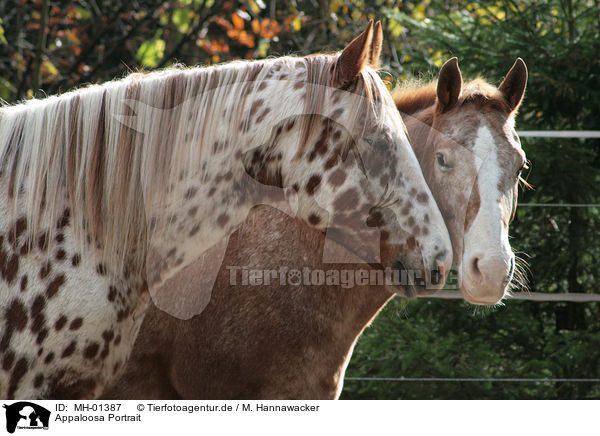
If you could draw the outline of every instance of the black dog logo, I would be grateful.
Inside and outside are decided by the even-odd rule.
[[[49,424],[50,411],[34,403],[24,401],[2,406],[6,409],[6,428],[9,433],[14,433],[17,426],[20,428],[29,428],[27,429],[42,428],[47,429]]]

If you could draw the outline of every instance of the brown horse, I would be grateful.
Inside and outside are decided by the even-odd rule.
[[[336,399],[341,391],[345,369],[358,336],[392,296],[383,285],[358,285],[345,289],[335,285],[317,286],[273,283],[269,286],[246,286],[231,266],[244,265],[251,269],[270,270],[281,268],[338,271],[363,269],[373,271],[364,265],[324,264],[316,253],[322,253],[325,238],[321,233],[307,229],[299,222],[272,208],[258,207],[232,237],[210,301],[203,313],[187,321],[178,320],[153,307],[147,315],[124,375],[107,397],[115,399],[225,398],[270,399],[285,398]],[[404,113],[409,135],[428,182],[444,216],[453,242],[454,260],[463,276],[462,290],[466,300],[478,303],[495,303],[506,291],[512,278],[514,262],[506,237],[509,222],[516,206],[517,183],[525,158],[514,130],[514,115],[523,97],[527,75],[525,64],[519,58],[498,89],[478,79],[463,86],[456,58],[443,65],[437,85],[396,91],[394,97],[399,110]],[[334,248],[340,262],[347,253],[340,245]],[[476,298],[474,287],[485,291]],[[263,235],[280,235],[269,240]]]

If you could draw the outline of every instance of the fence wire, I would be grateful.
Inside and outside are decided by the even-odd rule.
[[[526,207],[600,207],[600,203],[519,203],[518,206],[521,207],[525,206]]]
[[[419,378],[399,377],[345,377],[344,381],[367,381],[390,382],[524,382],[547,383],[565,382],[578,383],[600,383],[600,378],[532,378],[447,378],[433,377],[427,378],[423,377]]]
[[[580,293],[555,293],[533,292],[512,292],[511,295],[506,297],[505,300],[524,300],[535,301],[558,302],[575,302],[579,303],[600,302],[600,294]],[[441,290],[428,295],[419,295],[418,298],[430,298],[451,300],[455,299],[459,300],[463,298],[460,291],[448,290]]]
[[[516,133],[521,137],[534,137],[557,138],[580,138],[585,139],[596,138],[600,138],[600,131],[574,131],[563,130],[559,131],[520,131]]]

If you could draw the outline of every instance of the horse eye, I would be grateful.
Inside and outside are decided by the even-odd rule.
[[[452,166],[446,162],[445,157],[441,152],[437,152],[439,153],[436,153],[437,162],[440,167],[447,169],[451,168]]]
[[[380,151],[384,151],[388,149],[388,142],[383,138],[378,137],[376,138],[366,138],[367,143],[374,149]]]

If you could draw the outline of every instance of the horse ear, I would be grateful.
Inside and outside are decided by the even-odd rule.
[[[436,108],[439,113],[445,112],[453,107],[457,102],[461,92],[462,86],[462,76],[458,64],[458,59],[455,56],[444,63],[440,71],[437,87],[437,104]]]
[[[359,74],[362,69],[368,62],[373,36],[373,20],[370,20],[367,29],[346,46],[340,55],[335,66],[334,75],[335,85],[342,86],[352,82]]]
[[[379,69],[379,61],[382,49],[383,39],[383,33],[382,28],[381,21],[377,21],[374,26],[372,41],[370,51],[369,64],[375,69]]]
[[[526,64],[521,58],[517,58],[514,64],[498,88],[502,93],[508,102],[512,113],[514,111],[518,108],[522,101],[527,83],[528,75]]]
[[[272,156],[272,148],[268,144],[264,144],[242,154],[241,160],[248,175],[263,185],[268,185],[282,188],[283,184],[281,166],[281,160]]]

